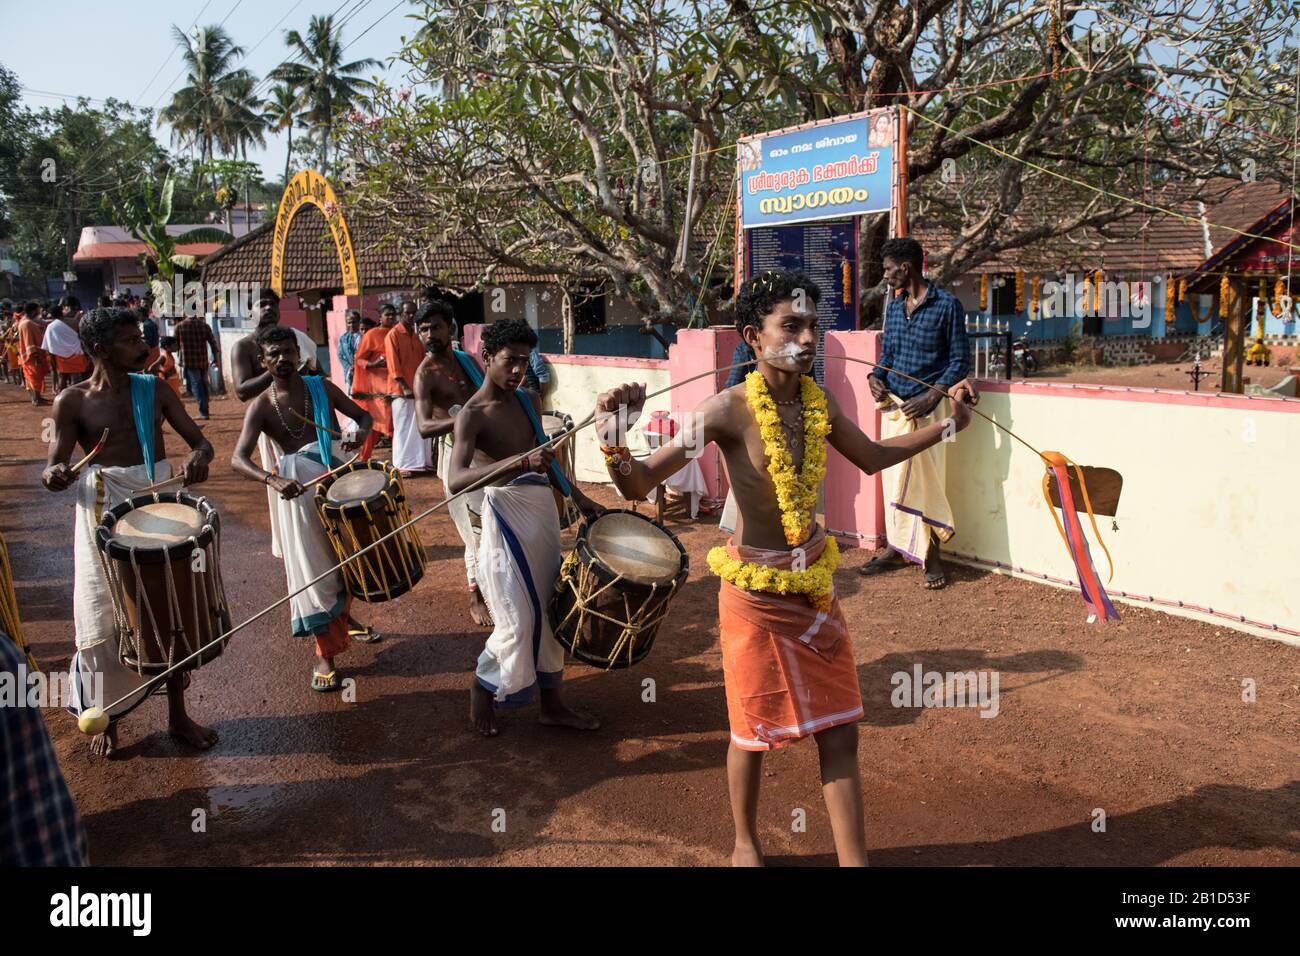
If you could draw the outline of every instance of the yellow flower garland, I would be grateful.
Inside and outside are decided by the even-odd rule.
[[[791,454],[782,434],[778,412],[762,373],[754,370],[745,379],[748,404],[759,427],[769,474],[772,478],[787,543],[796,546],[806,541],[814,521],[819,487],[825,475],[827,438],[830,428],[825,395],[810,376],[801,376],[800,382],[805,438],[805,451],[801,473],[796,474]],[[730,557],[725,547],[712,548],[707,557],[710,568],[722,578],[743,589],[783,594],[804,594],[821,610],[829,610],[833,588],[831,575],[838,565],[838,547],[832,537],[823,553],[813,565],[803,570],[784,571]]]

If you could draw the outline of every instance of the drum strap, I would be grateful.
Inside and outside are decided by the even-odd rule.
[[[330,432],[335,424],[331,406],[321,376],[310,375],[302,377],[312,401],[313,417],[317,432],[317,437],[321,455],[321,462],[328,470],[332,468],[332,449]]]
[[[148,374],[130,373],[129,378],[133,418],[142,453],[147,476],[150,483],[155,481],[154,445],[156,432],[154,421],[155,393],[157,378]]]

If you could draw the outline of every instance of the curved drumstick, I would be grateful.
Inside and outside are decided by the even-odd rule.
[[[359,459],[359,452],[341,465],[314,478],[302,483],[301,487],[305,490],[330,478],[347,468]]]
[[[326,432],[332,436],[341,440],[343,437],[340,432],[327,426],[321,426],[313,420],[307,418],[296,410],[291,408],[290,412],[293,416],[306,423],[314,426]]]
[[[142,495],[152,493],[175,484],[183,483],[185,479],[185,473],[181,472],[169,478],[146,487],[135,493],[137,495]]]
[[[106,443],[110,433],[110,429],[106,427],[97,443],[86,456],[71,468],[71,471],[74,476],[84,467],[90,463],[103,449]]]

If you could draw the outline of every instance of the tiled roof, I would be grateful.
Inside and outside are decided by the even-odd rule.
[[[429,284],[451,289],[465,290],[473,287],[490,260],[469,237],[452,236],[420,257],[402,249],[397,237],[401,219],[345,206],[343,214],[348,226],[363,290],[410,289]],[[340,276],[337,255],[323,213],[314,206],[306,206],[293,217],[286,239],[284,287],[286,291],[339,288]],[[225,282],[245,281],[270,286],[270,262],[274,221],[266,223],[210,256],[204,264],[204,281]],[[511,267],[501,267],[495,274],[496,281],[514,283],[545,283],[559,281],[554,275],[532,275]]]
[[[363,292],[391,289],[412,289],[431,284],[450,290],[467,291],[473,288],[492,260],[469,235],[455,234],[425,248],[399,241],[403,222],[419,221],[423,212],[406,202],[388,211],[361,207],[340,199],[351,237]],[[290,291],[337,288],[341,285],[337,257],[323,213],[314,206],[304,206],[292,220],[286,240],[284,289]],[[263,224],[209,256],[204,264],[204,280],[216,282],[255,282],[270,287],[270,261],[274,221]],[[534,274],[513,266],[499,266],[493,274],[494,281],[504,283],[559,283],[562,277],[552,274]],[[695,237],[696,248],[704,253],[714,236],[700,234]]]
[[[100,242],[88,244],[80,248],[74,253],[73,260],[78,262],[119,258],[134,258],[148,251],[144,242]],[[176,247],[177,253],[196,256],[202,258],[222,248],[220,243],[203,242],[182,244]]]
[[[1112,275],[1187,274],[1205,261],[1205,235],[1197,202],[1188,199],[1189,185],[1174,182],[1152,191],[1143,201],[1166,208],[1189,218],[1139,209],[1102,229],[1083,229],[1004,252],[970,270],[976,274],[1009,273],[1019,269],[1048,273],[1083,272],[1099,268]],[[1287,199],[1284,188],[1269,182],[1246,183],[1225,177],[1205,185],[1205,213],[1212,250],[1216,254],[1241,236],[1231,229],[1248,231]],[[1026,197],[1009,227],[1017,231],[1058,220],[1062,204],[1086,202],[1086,193],[1070,198],[1067,186],[1062,191],[1042,196],[1038,202]],[[952,240],[953,232],[918,215],[911,232],[925,247],[945,248]],[[929,189],[944,189],[942,184],[926,185]],[[1143,229],[1142,221],[1149,213],[1151,219]]]

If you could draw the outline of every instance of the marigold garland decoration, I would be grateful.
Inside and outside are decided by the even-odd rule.
[[[979,310],[982,311],[987,307],[988,297],[988,282],[986,274],[982,274],[980,278],[980,297]]]
[[[1176,313],[1175,285],[1171,277],[1166,277],[1164,281],[1165,298],[1164,309],[1164,318],[1167,326],[1171,328],[1176,320]]]
[[[1228,276],[1225,274],[1221,280],[1219,295],[1219,316],[1225,320],[1229,317],[1230,307],[1230,301],[1232,297],[1232,287]]]
[[[1186,279],[1180,279],[1178,283],[1177,300],[1180,303],[1184,301],[1186,297]]]
[[[747,400],[757,422],[782,519],[783,531],[788,545],[798,546],[807,540],[814,521],[819,488],[824,477],[826,464],[826,441],[830,428],[825,395],[810,376],[801,376],[800,384],[805,440],[805,451],[801,472],[796,474],[792,457],[782,432],[777,408],[762,372],[753,371],[745,379]],[[800,571],[785,571],[732,558],[724,547],[713,548],[708,555],[709,567],[722,578],[746,590],[785,594],[804,594],[820,609],[828,611],[833,591],[831,575],[838,565],[838,549],[832,537],[822,555],[812,566]]]
[[[1283,278],[1279,275],[1276,280],[1273,292],[1273,299],[1270,307],[1272,314],[1275,318],[1281,318],[1286,310],[1281,299],[1288,297],[1287,285]],[[1293,299],[1289,307],[1300,315],[1300,303]],[[1289,315],[1286,321],[1293,321]]]
[[[833,536],[828,536],[825,548],[819,559],[803,571],[781,570],[732,558],[724,547],[715,547],[708,552],[707,558],[710,569],[721,578],[744,590],[780,594],[803,594],[819,610],[829,613],[833,599],[833,572],[837,569],[840,556],[837,543]]]
[[[1024,274],[1022,270],[1017,270],[1015,274],[1015,312],[1019,313],[1024,311]]]
[[[1093,315],[1101,313],[1102,295],[1103,271],[1099,269],[1094,273],[1093,292]]]
[[[1041,277],[1035,276],[1032,281],[1031,286],[1031,294],[1032,298],[1030,311],[1031,315],[1038,316],[1040,301],[1040,289]]]

